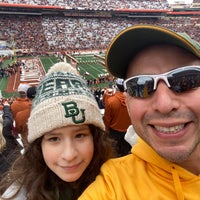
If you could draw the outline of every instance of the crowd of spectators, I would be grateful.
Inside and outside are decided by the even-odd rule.
[[[16,73],[17,72],[20,65],[20,64],[19,62],[15,62],[12,64],[8,64],[7,67],[2,67],[0,64],[0,79],[5,77],[6,78],[7,78]]]
[[[29,1],[25,0],[3,0],[0,2],[5,3],[22,4],[39,5],[43,5],[60,6],[72,9],[76,9],[79,8],[84,9],[101,10],[105,10],[103,9],[109,10],[121,8],[133,9],[137,8],[138,9],[167,9],[168,5],[167,0],[147,0],[149,1],[143,0],[100,0],[102,1],[96,0],[33,0]]]
[[[114,35],[115,35],[123,29],[132,25],[144,23],[147,24],[161,25],[175,31],[188,33],[194,39],[200,42],[199,31],[200,18],[195,16],[191,17],[165,17],[157,19],[149,18],[133,18],[129,19],[125,18],[80,18],[52,16],[21,16],[5,15],[0,18],[1,30],[0,40],[5,40],[9,43],[13,37],[14,39],[16,49],[28,49],[32,52],[35,52],[41,55],[42,53],[50,51],[56,52],[67,51],[70,53],[87,50],[97,50],[104,51],[108,46]]]

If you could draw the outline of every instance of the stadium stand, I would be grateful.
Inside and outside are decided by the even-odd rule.
[[[190,17],[168,17],[155,19],[151,18],[133,18],[129,19],[125,18],[106,19],[102,18],[68,18],[53,16],[20,16],[6,15],[0,18],[1,30],[1,34],[0,38],[10,43],[11,38],[14,37],[15,45],[15,49],[29,49],[31,53],[40,54],[38,55],[44,54],[49,51],[53,51],[55,52],[64,50],[70,53],[87,50],[97,50],[102,51],[106,49],[113,36],[120,31],[125,28],[132,25],[141,23],[161,25],[179,32],[186,32],[199,42],[200,38],[199,36],[200,24],[200,20],[199,16]]]
[[[83,51],[99,51],[104,52],[108,46],[114,35],[115,35],[123,29],[132,25],[144,23],[149,24],[161,25],[179,32],[184,32],[192,36],[195,40],[200,41],[199,33],[200,31],[200,10],[195,11],[179,12],[174,13],[167,1],[168,0],[141,0],[101,0],[103,1],[95,0],[32,0],[28,1],[24,0],[2,0],[0,4],[0,12],[1,16],[0,21],[1,26],[0,39],[1,41],[5,41],[9,44],[9,48],[17,50],[19,52],[30,55],[43,55],[52,52],[64,52],[71,54]],[[198,3],[198,0],[194,1],[191,6]]]
[[[39,5],[50,5],[63,6],[67,8],[74,8],[89,9],[98,10],[105,9],[109,10],[119,8],[127,8],[134,9],[132,8],[143,9],[147,9],[145,8],[152,9],[160,9],[167,8],[167,1],[163,2],[162,0],[150,0],[146,1],[128,0],[100,0],[102,1],[96,0],[33,0],[29,1],[23,0],[3,0],[0,2],[5,3],[20,4]]]

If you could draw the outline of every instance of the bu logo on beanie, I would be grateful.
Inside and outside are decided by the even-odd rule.
[[[85,120],[85,109],[79,109],[77,106],[76,102],[70,101],[71,102],[62,103],[63,107],[64,106],[66,113],[65,117],[68,118],[68,117],[72,117],[73,122],[76,124],[83,123]],[[78,116],[80,112],[81,110],[82,118],[78,120],[77,118],[76,120],[76,116]]]

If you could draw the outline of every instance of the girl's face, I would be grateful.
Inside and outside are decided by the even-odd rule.
[[[45,134],[42,140],[41,146],[44,159],[48,167],[59,177],[64,181],[69,182],[73,182],[79,179],[92,160],[94,150],[93,137],[88,125],[80,125],[78,126],[68,126],[60,128],[55,129],[52,131]]]

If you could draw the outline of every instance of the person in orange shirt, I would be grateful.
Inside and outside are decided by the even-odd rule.
[[[103,99],[102,100],[104,105],[105,105],[108,98],[114,95],[116,91],[112,88],[106,88],[104,94],[103,95]]]
[[[130,152],[131,148],[131,146],[124,138],[127,129],[131,123],[130,117],[129,117],[126,104],[125,103],[125,98],[123,94],[124,91],[123,80],[118,78],[116,81],[117,91],[113,95],[106,99],[105,104],[104,122],[106,127],[109,132],[110,137],[114,139],[116,142],[115,147],[118,154],[118,156],[122,156],[126,155]]]
[[[32,86],[28,88],[27,93],[27,97],[29,100],[29,107],[21,111],[17,112],[15,119],[15,127],[16,125],[15,129],[17,133],[21,135],[22,139],[22,141],[24,145],[27,144],[28,140],[27,142],[27,133],[28,135],[27,125],[28,119],[30,115],[32,103],[33,98],[34,99],[36,92],[36,86]]]
[[[27,97],[27,91],[30,86],[31,85],[25,84],[20,83],[18,87],[18,96],[15,100],[11,105],[11,110],[13,114],[14,119],[15,119],[17,112],[18,112],[25,109],[29,107],[29,101]]]
[[[27,91],[30,86],[31,85],[20,83],[18,87],[18,97],[12,102],[11,107],[10,106],[13,116],[14,120],[13,125],[13,136],[18,137],[18,134],[15,129],[15,124],[16,116],[17,112],[24,110],[30,107],[29,99],[27,97]]]

